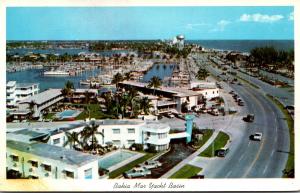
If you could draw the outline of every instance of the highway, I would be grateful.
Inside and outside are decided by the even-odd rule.
[[[230,153],[224,158],[212,158],[207,161],[203,170],[203,174],[208,178],[278,178],[282,176],[282,171],[284,168],[288,157],[289,147],[289,132],[287,124],[281,111],[277,107],[277,106],[267,99],[261,89],[256,89],[246,84],[242,86],[234,84],[229,86],[242,98],[245,103],[245,107],[239,113],[243,115],[250,113],[255,114],[255,119],[253,123],[248,123],[240,124],[241,120],[237,120],[232,123],[231,127],[227,127],[224,131],[229,133],[231,137]],[[261,142],[249,140],[249,136],[256,132],[263,132],[263,138]],[[217,75],[219,74],[218,70],[213,68],[212,66],[205,66],[212,74]]]

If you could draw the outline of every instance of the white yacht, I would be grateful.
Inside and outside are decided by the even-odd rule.
[[[69,76],[70,75],[69,72],[58,70],[49,70],[51,71],[46,71],[42,74],[45,76]]]

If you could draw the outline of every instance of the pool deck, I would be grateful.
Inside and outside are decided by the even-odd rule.
[[[116,164],[111,166],[108,168],[106,168],[110,171],[113,171],[133,161],[140,158],[141,156],[142,158],[145,154],[143,153],[132,151],[121,149],[123,150],[119,150],[109,153],[102,157],[100,158],[106,158],[104,157],[110,156],[121,151],[125,152],[129,152],[137,154],[127,159]]]

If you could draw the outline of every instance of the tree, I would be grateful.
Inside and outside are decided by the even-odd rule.
[[[131,80],[133,78],[133,74],[130,72],[126,72],[124,76],[124,80]]]
[[[99,146],[96,136],[97,135],[101,135],[103,139],[104,138],[104,134],[103,133],[98,131],[99,124],[98,126],[95,122],[96,121],[92,121],[91,124],[87,125],[82,131],[81,133],[81,137],[83,140],[84,146],[88,145],[87,144],[87,142],[91,137],[91,142],[92,150],[95,151],[97,146]]]
[[[117,85],[115,86],[117,86],[119,82],[123,81],[123,78],[122,74],[118,72],[118,73],[113,76],[112,83],[115,84]]]
[[[61,90],[61,92],[66,98],[67,96],[69,103],[70,101],[71,96],[72,98],[74,86],[73,82],[69,81],[68,80],[65,84],[64,88]]]
[[[200,68],[197,73],[196,76],[199,80],[205,80],[209,75],[208,71],[206,69],[202,68]]]
[[[147,98],[149,97],[143,97],[139,102],[140,108],[143,112],[144,114],[148,115],[149,113],[150,108],[154,107],[153,106],[150,102],[151,101]]]
[[[35,109],[36,103],[33,99],[32,102],[31,100],[29,104],[30,116],[31,120],[33,117],[34,112],[35,114]]]
[[[132,88],[128,89],[128,95],[129,99],[128,97],[130,104],[131,110],[131,114],[130,116],[132,117],[134,113],[134,107],[138,107],[139,106],[135,105],[136,101],[137,100],[135,100],[137,96],[139,96],[138,92],[135,88]]]
[[[70,132],[65,132],[67,139],[65,143],[63,145],[64,147],[68,145],[71,146],[69,147],[75,149],[77,144],[80,144],[79,137],[79,133],[75,132],[69,133]]]
[[[160,87],[162,84],[162,82],[160,78],[156,76],[153,76],[148,83],[148,88],[152,88],[153,86],[154,93],[153,91],[153,96],[155,93],[155,89]]]

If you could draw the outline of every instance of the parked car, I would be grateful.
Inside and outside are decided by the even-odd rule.
[[[151,160],[147,160],[149,161],[145,161],[144,163],[138,165],[141,167],[143,167],[149,169],[157,168],[162,166],[162,165],[159,161]]]
[[[219,115],[219,113],[218,109],[211,109],[211,114],[217,116]]]
[[[239,85],[243,85],[240,81],[238,84]]]
[[[194,179],[204,179],[206,177],[203,175],[195,175],[190,178]]]
[[[151,175],[151,171],[149,169],[142,167],[136,167],[124,173],[123,176],[126,178],[132,178],[141,177],[149,175]]]
[[[261,141],[262,139],[262,133],[261,132],[257,132],[249,137],[251,138],[249,139],[256,141]]]
[[[168,113],[164,115],[169,118],[174,118],[175,117],[172,113]]]
[[[240,106],[244,106],[244,102],[243,101],[239,101],[238,104]]]
[[[180,119],[185,120],[185,116],[182,114],[176,114],[176,117]]]
[[[232,90],[228,93],[230,94],[234,94],[236,93]]]
[[[218,150],[217,149],[216,155],[219,157],[224,157],[228,154],[229,150],[229,148],[222,148]]]

